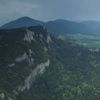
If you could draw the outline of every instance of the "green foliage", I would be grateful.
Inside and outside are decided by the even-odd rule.
[[[98,35],[92,34],[88,34],[79,33],[75,34],[68,34],[63,37],[66,37],[66,39],[69,38],[70,38],[70,39],[72,42],[73,44],[73,41],[78,44],[89,48],[99,48],[100,50],[100,36]]]
[[[30,44],[22,40],[25,34],[25,33],[24,29],[19,29],[10,31],[4,30],[6,31],[3,30],[1,35],[5,37],[5,38],[0,39],[0,93],[2,92],[8,95],[14,99],[17,100],[100,100],[100,50],[96,51],[92,49],[88,49],[82,46],[80,46],[74,43],[72,43],[68,40],[64,40],[61,38],[56,38],[56,36],[51,36],[52,41],[48,44],[46,40],[48,33],[42,28],[34,27],[36,28],[29,28],[30,30],[35,32],[37,35],[35,35],[35,40],[37,41],[32,41],[32,43]],[[17,86],[25,84],[24,83],[24,79],[28,76],[32,69],[34,69],[36,65],[47,60],[49,58],[50,60],[50,65],[46,70],[43,75],[39,76],[37,76],[35,81],[34,81],[30,90],[26,90],[22,92],[18,95],[16,96],[13,92],[13,90],[15,90]],[[9,63],[13,63],[14,59],[19,56],[23,54],[23,52],[28,52],[29,48],[30,49],[35,53],[31,56],[35,59],[35,61],[34,65],[30,66],[29,65],[27,61],[24,61],[18,64],[17,62],[15,67],[10,68],[7,66]],[[43,41],[38,37],[40,33],[41,34],[43,35]],[[45,51],[43,50],[45,46],[49,50]]]

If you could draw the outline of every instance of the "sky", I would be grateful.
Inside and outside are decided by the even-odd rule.
[[[21,17],[26,16],[43,21],[45,21],[57,19],[65,19],[78,21],[85,20],[95,20],[100,21],[100,0],[0,0],[0,25],[1,25],[8,22]]]

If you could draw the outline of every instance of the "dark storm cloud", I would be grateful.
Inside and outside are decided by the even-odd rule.
[[[24,16],[28,16],[36,19],[45,20],[50,20],[59,18],[75,20],[100,20],[100,8],[99,3],[100,5],[100,0],[0,0],[0,23],[2,24],[10,20],[12,20],[16,18]]]

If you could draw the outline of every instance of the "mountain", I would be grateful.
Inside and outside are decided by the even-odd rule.
[[[50,37],[49,35],[42,27],[38,26],[37,27],[29,28],[25,28],[10,30],[0,30],[0,100],[20,100],[20,99],[17,99],[17,95],[19,97],[19,95],[25,91],[27,91],[28,92],[33,84],[32,84],[34,81],[37,75],[42,75],[44,72],[49,66],[50,62],[48,52],[49,45],[48,45],[50,41]],[[21,100],[25,100],[26,99],[21,99]],[[28,98],[27,100],[29,100]]]
[[[81,23],[91,28],[96,29],[100,29],[100,22],[98,21],[85,21],[81,22]]]
[[[36,26],[32,27],[15,29],[8,29],[10,30],[4,29],[0,30],[0,100],[100,100],[100,60],[99,62],[100,56],[100,50],[96,51],[80,46],[74,43],[72,43],[67,38],[67,41],[63,40],[52,34],[49,34],[48,31],[41,26]]]
[[[37,20],[32,19],[28,17],[23,17],[21,18],[20,18],[16,20],[6,24],[2,26],[1,25],[1,29],[8,29],[19,28],[24,27],[35,26],[40,25],[45,26],[48,30],[48,31],[52,33],[60,34],[75,33],[73,34],[78,33],[83,33],[81,34],[86,33],[88,34],[93,33],[91,34],[95,33],[94,30],[86,25],[84,25],[84,24],[71,21],[60,19],[52,21],[46,22],[45,23]]]
[[[27,17],[24,17],[20,18],[16,20],[10,22],[2,26],[1,28],[6,29],[4,28],[9,29],[16,28],[27,27],[32,26],[43,25],[43,22],[41,21],[35,20],[31,18]]]
[[[46,23],[46,27],[48,30],[49,31],[52,33],[63,34],[65,34],[70,33],[68,34],[72,33],[74,34],[77,33],[85,33],[89,34],[90,33],[94,33],[91,31],[93,30],[83,24],[71,21],[59,19],[58,20],[52,21]]]

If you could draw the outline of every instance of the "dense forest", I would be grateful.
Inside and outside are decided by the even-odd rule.
[[[4,30],[0,30],[0,100],[54,100],[100,100],[100,60],[99,62],[100,56],[100,52],[98,48],[98,51],[97,51],[91,48],[88,48],[73,42],[68,38],[64,39],[60,38],[56,35],[51,34],[47,32],[47,30],[42,27],[38,26],[36,27],[22,28],[18,29]]]

